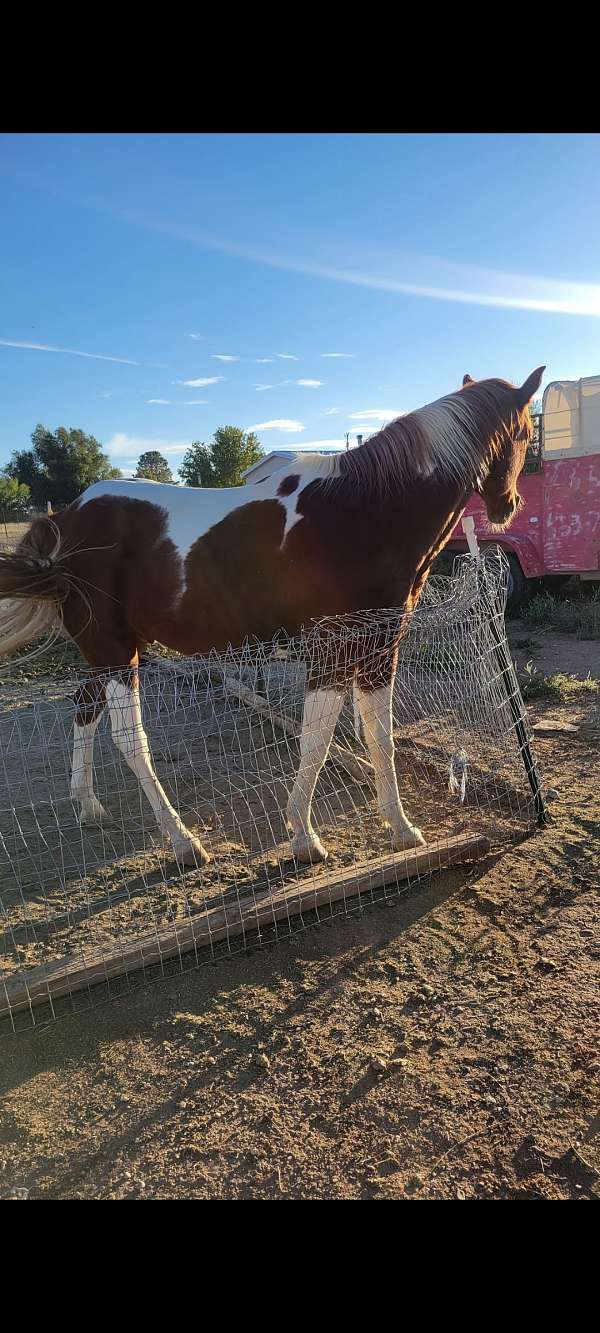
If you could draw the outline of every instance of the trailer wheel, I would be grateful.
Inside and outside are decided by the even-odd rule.
[[[518,610],[527,600],[528,592],[528,581],[524,575],[517,557],[511,552],[506,552],[509,566],[507,600],[507,610],[513,612]]]

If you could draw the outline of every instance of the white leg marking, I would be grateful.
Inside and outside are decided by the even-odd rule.
[[[129,766],[136,775],[154,813],[160,832],[169,838],[173,846],[177,859],[191,865],[206,863],[211,859],[200,842],[188,830],[171,804],[154,771],[147,738],[142,723],[139,690],[130,688],[121,682],[111,680],[106,687],[106,697],[110,715],[113,740],[124,756]]]
[[[375,773],[378,806],[383,819],[391,827],[395,848],[401,849],[425,844],[425,840],[420,830],[411,824],[406,816],[400,799],[395,768],[392,711],[393,679],[390,684],[371,691],[357,690],[358,702],[366,741]]]
[[[309,692],[305,701],[300,746],[301,758],[294,785],[288,801],[287,813],[292,832],[291,846],[293,854],[300,861],[309,863],[326,859],[327,853],[311,825],[311,805],[318,777],[327,757],[343,700],[342,694],[333,690],[317,690]]]
[[[84,725],[74,724],[71,788],[71,799],[81,802],[80,822],[84,824],[89,823],[99,823],[107,817],[104,808],[97,798],[94,791],[93,754],[95,734],[101,715],[101,711],[92,722]]]

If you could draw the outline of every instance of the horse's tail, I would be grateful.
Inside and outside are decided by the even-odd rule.
[[[68,568],[68,554],[64,549],[62,535],[56,522],[49,518],[41,518],[34,521],[14,553],[0,553],[0,658],[11,655],[21,647],[49,632],[52,641],[62,633],[62,605],[73,583],[73,577]],[[48,645],[44,645],[28,656],[34,657]]]

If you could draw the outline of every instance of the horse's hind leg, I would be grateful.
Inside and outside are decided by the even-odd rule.
[[[388,682],[383,684],[378,679],[370,689],[368,677],[358,678],[357,685],[358,704],[363,725],[364,736],[374,768],[378,805],[382,818],[391,829],[395,848],[403,849],[426,844],[420,830],[407,819],[399,794],[395,766],[392,709],[392,701],[395,673],[394,669]]]
[[[202,845],[185,826],[170,802],[154,771],[149,745],[142,723],[139,689],[139,643],[135,630],[122,623],[123,611],[113,597],[106,607],[99,600],[94,616],[82,624],[83,613],[79,601],[68,596],[63,608],[65,630],[81,649],[99,684],[101,679],[109,712],[112,738],[138,780],[154,814],[160,832],[170,840],[177,859],[185,864],[198,865],[209,862],[210,858]],[[93,735],[101,710],[98,706],[98,714],[93,707],[91,715],[82,713],[77,720],[72,791],[82,802],[82,814],[98,817],[103,812],[93,793],[92,762]],[[101,704],[99,694],[95,705]]]
[[[103,682],[91,679],[80,686],[75,696],[75,715],[73,745],[71,787],[71,799],[80,802],[80,823],[100,823],[106,816],[106,812],[94,792],[93,758],[94,740],[97,727],[106,703]]]
[[[287,814],[292,833],[291,846],[292,852],[297,860],[308,863],[326,859],[327,853],[312,826],[311,817],[312,800],[318,777],[327,757],[343,700],[343,694],[333,689],[318,689],[308,691],[305,701],[300,746],[301,758],[294,785],[288,801]]]
[[[150,805],[161,833],[170,839],[177,860],[189,865],[198,865],[210,862],[210,857],[200,842],[188,830],[171,804],[154,771],[148,741],[142,723],[136,656],[132,664],[134,669],[123,673],[121,678],[110,677],[105,687],[113,740],[124,756],[128,765],[135,774]]]

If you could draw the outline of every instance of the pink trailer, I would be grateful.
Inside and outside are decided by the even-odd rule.
[[[557,586],[573,575],[600,583],[600,375],[575,381],[560,381],[549,384],[544,392],[541,414],[535,418],[536,430],[519,488],[525,502],[524,507],[505,533],[494,533],[489,530],[482,501],[476,496],[465,511],[474,517],[476,534],[480,545],[500,544],[508,556],[510,567],[509,605],[515,608],[526,598],[529,580],[544,579],[548,587]],[[450,543],[451,550],[466,550],[466,542],[461,529],[457,527]]]

